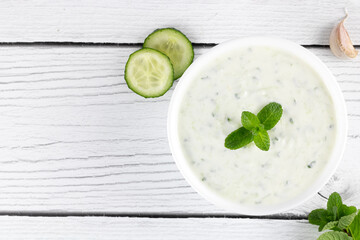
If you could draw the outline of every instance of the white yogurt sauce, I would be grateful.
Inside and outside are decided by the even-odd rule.
[[[246,205],[254,205],[258,204],[267,205],[278,204],[294,198],[311,185],[324,168],[332,152],[335,139],[336,125],[334,108],[331,97],[321,79],[311,67],[297,57],[276,49],[265,47],[254,47],[237,49],[222,55],[201,70],[199,76],[192,80],[182,101],[179,117],[178,131],[184,154],[192,167],[193,171],[206,186],[224,198]],[[269,133],[271,140],[270,150],[266,152],[259,149],[252,143],[245,147],[237,150],[230,150],[224,147],[224,141],[227,135],[241,126],[241,112],[250,111],[256,114],[266,105],[271,102],[277,102],[281,104],[284,110],[281,120]]]

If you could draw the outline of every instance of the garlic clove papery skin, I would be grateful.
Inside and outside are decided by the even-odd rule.
[[[330,38],[330,46],[331,50],[335,56],[345,59],[348,58],[355,58],[358,54],[358,52],[354,47],[347,31],[344,25],[344,21],[346,20],[347,16],[346,14],[346,17],[336,26],[334,28],[331,33]]]

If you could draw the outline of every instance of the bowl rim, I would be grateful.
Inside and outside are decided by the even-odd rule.
[[[246,215],[258,216],[274,214],[283,212],[298,206],[306,201],[318,192],[330,179],[335,172],[341,161],[345,148],[348,128],[347,113],[344,97],[338,84],[335,77],[323,62],[315,55],[307,49],[298,44],[288,40],[274,37],[250,37],[227,41],[215,46],[195,60],[185,72],[179,81],[172,95],[168,110],[167,127],[168,141],[172,155],[179,170],[190,186],[204,198],[216,206],[232,213],[236,213]],[[327,89],[334,105],[337,126],[336,129],[336,137],[333,150],[328,162],[320,175],[313,184],[295,198],[285,202],[277,204],[264,206],[252,206],[242,205],[221,197],[200,181],[193,172],[183,153],[178,134],[178,119],[179,111],[183,97],[186,92],[191,81],[203,66],[212,61],[213,58],[233,48],[249,47],[252,46],[266,46],[276,48],[294,55],[302,60],[311,67],[319,75]]]

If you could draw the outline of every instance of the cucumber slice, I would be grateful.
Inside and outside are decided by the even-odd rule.
[[[177,79],[182,76],[182,75],[192,62],[194,57],[194,53],[192,45],[188,38],[184,34],[177,30],[172,28],[165,28],[156,30],[147,37],[144,42],[143,47],[155,49],[165,54],[169,57],[172,64],[174,68],[174,79]]]
[[[166,93],[173,83],[174,73],[172,65],[169,58],[165,55],[159,51],[152,49],[144,48],[134,52],[130,55],[125,67],[125,80],[129,88],[137,94],[146,98],[152,98],[161,96]]]

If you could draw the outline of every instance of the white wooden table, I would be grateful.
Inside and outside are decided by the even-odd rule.
[[[305,0],[277,0],[215,1],[211,0],[133,1],[87,1],[59,0],[7,1],[0,1],[0,233],[0,239],[235,239],[317,239],[317,227],[307,223],[307,215],[312,209],[325,206],[327,195],[334,191],[340,192],[347,204],[360,205],[360,57],[353,61],[343,61],[334,57],[328,48],[328,37],[332,28],[344,15],[343,7],[347,7],[350,17],[346,24],[355,45],[360,46],[360,0]],[[196,56],[201,55],[214,45],[229,39],[260,35],[269,35],[287,38],[303,45],[322,59],[335,75],[345,96],[348,109],[349,126],[348,141],[343,161],[336,173],[320,193],[301,206],[281,214],[259,218],[242,216],[221,210],[207,202],[190,187],[176,168],[168,147],[166,132],[167,109],[174,87],[163,97],[156,99],[143,99],[128,89],[123,78],[124,66],[129,54],[140,47],[144,38],[155,29],[169,26],[183,30],[194,44]]]

